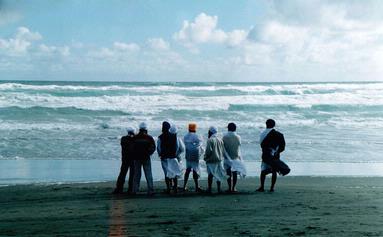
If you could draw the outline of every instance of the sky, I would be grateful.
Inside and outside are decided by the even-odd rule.
[[[96,80],[107,81],[193,81],[206,82],[214,81],[251,82],[303,82],[327,81],[331,82],[354,81],[383,81],[383,1],[361,0],[357,1],[351,0],[291,0],[223,1],[135,0],[110,0],[106,1],[88,0],[31,0],[27,1],[15,0],[0,0],[0,80],[47,80],[80,81]]]

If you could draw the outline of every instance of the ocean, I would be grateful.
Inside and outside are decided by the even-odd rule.
[[[287,146],[282,158],[287,162],[310,163],[324,162],[337,163],[383,163],[383,83],[213,83],[152,83],[130,82],[64,82],[0,81],[0,161],[13,160],[33,162],[33,160],[60,160],[71,161],[75,160],[108,161],[118,162],[120,158],[120,137],[126,134],[126,127],[131,126],[137,127],[141,121],[147,122],[150,134],[155,137],[159,136],[162,121],[167,120],[177,125],[181,137],[187,132],[187,124],[192,121],[198,123],[198,133],[202,135],[206,141],[208,128],[212,125],[217,126],[220,134],[224,134],[228,122],[236,122],[237,130],[242,139],[242,153],[244,161],[253,162],[260,162],[259,134],[264,129],[266,119],[271,118],[276,121],[276,128],[285,135]],[[155,154],[152,160],[159,160]]]

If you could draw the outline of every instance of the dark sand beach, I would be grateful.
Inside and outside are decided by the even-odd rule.
[[[163,183],[155,183],[157,194],[153,197],[148,197],[143,193],[133,197],[126,195],[114,196],[110,194],[114,186],[113,182],[84,184],[26,185],[0,187],[0,236],[306,236],[383,236],[383,177],[284,177],[279,179],[274,193],[258,193],[254,191],[259,183],[254,177],[239,181],[239,194],[201,195],[191,191],[170,196],[162,193]],[[266,180],[268,186],[270,180]]]

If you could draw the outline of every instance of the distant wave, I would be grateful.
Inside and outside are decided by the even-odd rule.
[[[278,95],[222,95],[218,96],[212,95],[208,97],[202,96],[188,96],[181,94],[143,95],[92,96],[88,97],[79,97],[73,96],[69,97],[61,96],[55,96],[47,94],[31,94],[20,92],[2,93],[0,96],[0,108],[13,107],[28,108],[35,107],[58,108],[72,108],[88,110],[111,111],[119,111],[125,113],[130,113],[155,114],[167,109],[180,110],[190,109],[203,111],[224,110],[245,105],[252,106],[271,106],[285,106],[305,108],[319,108],[319,106],[383,106],[383,92],[366,91],[362,93],[340,92],[336,92],[329,94]]]
[[[104,110],[91,110],[73,107],[57,107],[59,108],[51,107],[46,107],[36,106],[26,107],[12,106],[10,107],[0,107],[0,112],[8,118],[17,118],[28,115],[31,118],[39,116],[46,116],[48,117],[74,115],[79,116],[85,115],[88,116],[109,116],[126,115],[130,114],[122,111]]]
[[[227,122],[232,121],[237,123],[242,140],[244,158],[250,160],[260,160],[260,151],[258,141],[259,134],[264,127],[266,119],[273,118],[277,121],[278,129],[285,133],[288,146],[284,155],[290,160],[300,161],[323,160],[340,160],[346,162],[382,160],[381,156],[383,136],[378,132],[383,128],[383,83],[296,83],[292,84],[280,83],[125,83],[103,82],[0,82],[0,159],[13,159],[18,156],[27,159],[119,159],[120,153],[119,136],[126,134],[126,126],[136,126],[141,121],[147,121],[150,133],[155,137],[159,135],[162,121],[168,120],[177,125],[181,136],[186,133],[188,123],[195,120],[198,124],[198,132],[206,138],[208,126],[217,125],[221,135],[227,128]]]
[[[83,91],[116,91],[120,90],[131,91],[138,91],[155,93],[158,92],[173,92],[192,91],[211,92],[224,91],[231,92],[235,91],[242,92],[260,94],[275,94],[296,95],[322,93],[331,93],[339,91],[374,90],[383,90],[383,83],[315,83],[309,84],[305,83],[289,84],[257,84],[243,83],[226,84],[218,83],[214,84],[210,83],[175,83],[171,84],[167,83],[118,83],[115,85],[107,85],[104,83],[96,83],[92,82],[84,83],[77,83],[73,84],[67,83],[56,84],[8,83],[0,82],[0,91]]]

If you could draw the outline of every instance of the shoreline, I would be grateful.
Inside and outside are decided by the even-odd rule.
[[[278,178],[275,192],[255,193],[260,181],[254,177],[238,181],[238,194],[217,194],[213,183],[213,195],[197,194],[192,192],[169,195],[162,193],[166,185],[162,182],[155,182],[155,196],[149,197],[145,194],[146,184],[142,185],[143,190],[136,196],[110,194],[114,187],[114,182],[83,184],[37,185],[19,185],[0,188],[0,207],[2,211],[0,218],[0,236],[153,236],[302,236],[306,235],[351,236],[383,236],[381,221],[383,213],[383,177],[309,177],[293,176]],[[266,181],[266,191],[270,184],[270,176]],[[201,181],[201,186],[206,189],[206,181]],[[193,184],[189,180],[189,190],[193,190]],[[223,183],[223,191],[227,184]]]
[[[0,187],[5,185],[30,184],[54,184],[61,183],[65,184],[76,183],[87,183],[115,181],[119,173],[121,162],[120,160],[41,160],[0,160]],[[323,162],[292,162],[286,161],[292,170],[288,177],[312,176],[315,177],[383,177],[383,163],[345,163]],[[258,177],[260,173],[260,161],[244,161],[247,168],[247,178]],[[159,160],[152,160],[152,167],[153,177],[155,181],[163,180],[163,175]],[[205,180],[207,177],[205,166],[201,166],[201,179]]]

